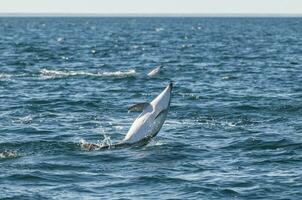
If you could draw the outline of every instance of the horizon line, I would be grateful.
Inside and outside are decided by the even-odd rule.
[[[4,12],[0,13],[0,17],[302,17],[302,13],[75,13],[61,13],[33,12]]]

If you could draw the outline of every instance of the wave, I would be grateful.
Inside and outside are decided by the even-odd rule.
[[[136,75],[136,73],[135,69],[131,69],[127,71],[123,71],[105,72],[100,72],[94,73],[82,71],[63,71],[55,70],[41,69],[40,72],[43,78],[48,79],[57,78],[61,78],[71,76],[83,76],[102,77],[131,77]]]
[[[282,148],[286,149],[290,149],[294,150],[301,149],[301,143],[296,142],[286,139],[283,138],[281,139],[269,141],[252,137],[246,139],[245,140],[235,141],[231,143],[227,146],[223,148],[229,149],[233,149],[234,148],[238,149],[239,148],[247,150],[274,150]]]

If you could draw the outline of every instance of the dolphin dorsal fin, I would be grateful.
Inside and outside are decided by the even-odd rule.
[[[143,102],[145,103],[138,103],[128,108],[129,113],[131,111],[133,111],[140,112],[144,110],[144,109],[150,105],[150,103],[149,103]]]

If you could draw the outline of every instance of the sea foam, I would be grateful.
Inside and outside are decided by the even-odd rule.
[[[130,69],[126,71],[122,71],[104,72],[100,72],[94,73],[82,71],[64,71],[54,70],[42,69],[40,72],[41,76],[46,79],[59,78],[67,77],[72,76],[82,76],[101,77],[129,77],[137,75],[135,69]]]

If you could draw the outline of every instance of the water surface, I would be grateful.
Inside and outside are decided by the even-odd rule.
[[[1,17],[0,23],[0,198],[19,199],[216,199],[301,199],[302,195],[302,50],[302,18],[5,18]],[[115,143],[123,138],[138,113],[127,113],[127,107],[135,103],[152,100],[171,80],[174,84],[173,98],[167,120],[158,136],[148,146],[113,150],[88,152],[81,148],[80,141],[102,142],[105,136]],[[161,72],[151,77],[146,75],[157,66],[162,66]]]

